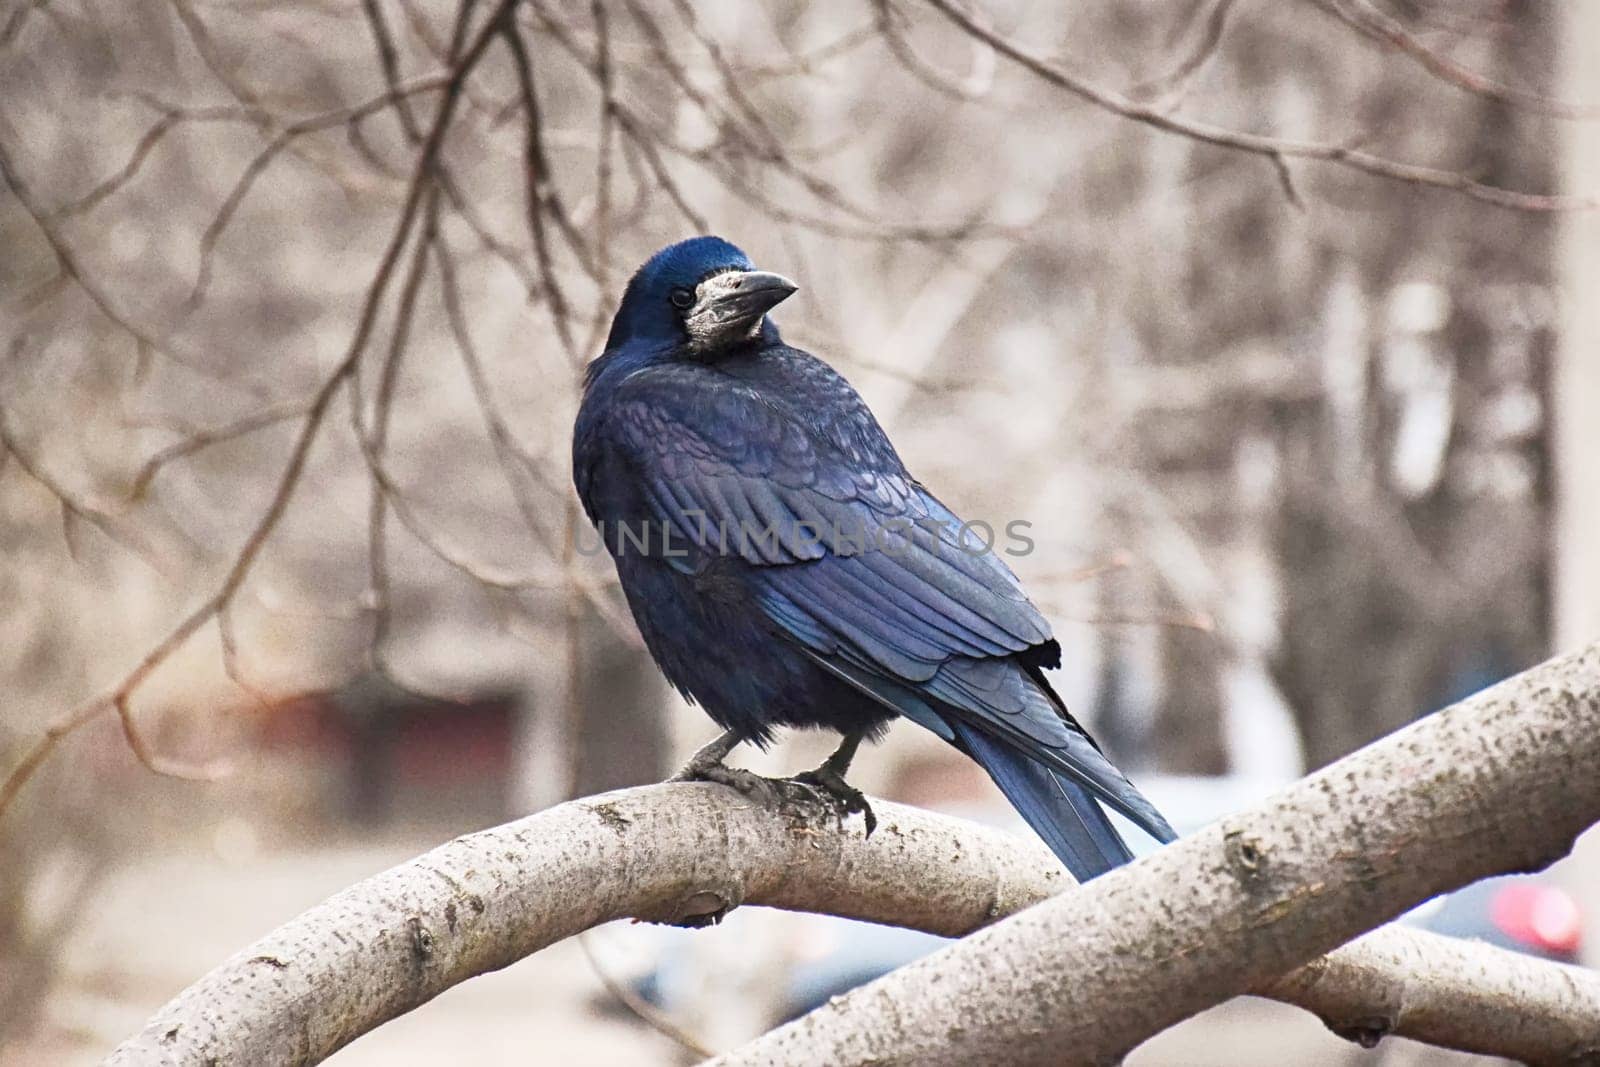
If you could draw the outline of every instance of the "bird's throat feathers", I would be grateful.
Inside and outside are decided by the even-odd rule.
[[[609,347],[585,367],[584,394],[598,389],[613,388],[635,372],[649,367],[678,362],[687,363],[713,364],[741,356],[759,355],[762,350],[783,344],[777,325],[764,316],[744,342],[711,350],[702,350],[685,341],[669,341],[634,339]]]

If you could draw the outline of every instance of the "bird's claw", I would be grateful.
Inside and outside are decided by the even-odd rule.
[[[870,837],[878,825],[876,816],[865,796],[860,790],[848,784],[841,775],[826,765],[798,775],[788,781],[810,788],[821,795],[835,808],[841,823],[849,814],[862,814],[866,836]]]
[[[783,798],[779,789],[780,781],[762,776],[750,770],[729,766],[721,762],[703,763],[692,761],[668,780],[682,782],[694,781],[711,782],[727,787],[766,807],[773,808],[781,806]]]

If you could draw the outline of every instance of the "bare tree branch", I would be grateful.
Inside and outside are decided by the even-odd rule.
[[[236,70],[237,65],[221,54],[208,26],[187,0],[170,0],[170,4],[207,70],[222,84],[235,99],[248,106],[257,107],[261,105],[260,95],[240,78]]]
[[[391,92],[396,90],[401,81],[398,53],[379,0],[363,0],[362,8],[372,34],[385,81]],[[398,120],[408,139],[414,142],[421,142],[423,132],[407,100],[397,100],[396,112]]]
[[[1191,50],[1169,70],[1129,88],[1129,95],[1137,97],[1158,97],[1164,107],[1172,107],[1182,95],[1191,79],[1206,67],[1217,54],[1222,41],[1234,0],[1218,0],[1211,7],[1200,37]]]
[[[356,1037],[466,979],[604,922],[627,917],[698,925],[742,903],[811,910],[960,936],[1043,900],[1042,905],[846,997],[730,1056],[723,1063],[1018,1063],[1107,1061],[1178,1018],[1250,989],[1317,1011],[1338,1033],[1367,1043],[1387,1033],[1543,1063],[1600,1052],[1600,975],[1414,931],[1384,928],[1278,979],[1352,934],[1440,890],[1492,871],[1547,862],[1600,810],[1600,778],[1563,771],[1600,759],[1600,646],[1544,665],[1354,755],[1264,804],[1071,892],[1065,875],[1039,844],[880,800],[878,832],[870,839],[837,829],[830,812],[800,804],[776,813],[714,786],[678,784],[632,789],[572,803],[452,842],[342,892],[239,953],[175,998],[111,1056],[109,1064],[226,1062],[239,1057],[290,1064],[316,1063]],[[882,996],[894,996],[895,1011],[876,1010]]]
[[[742,903],[826,911],[957,935],[1070,887],[1071,881],[1041,846],[968,823],[878,801],[879,829],[870,840],[836,830],[831,812],[776,814],[715,785],[677,784],[627,790],[562,805],[501,827],[466,836],[346,890],[238,954],[163,1008],[138,1035],[112,1054],[109,1063],[199,1063],[209,1055],[224,1063],[247,1048],[251,1061],[313,1064],[361,1034],[475,974],[495,969],[613,918],[696,924]]]
[[[958,80],[946,74],[919,54],[904,32],[906,17],[887,0],[875,0],[876,16],[876,30],[891,53],[906,71],[932,90],[960,101],[978,101],[988,96],[993,87],[994,53],[980,42],[975,42],[975,46],[986,60],[973,74],[964,79]]]
[[[554,186],[543,138],[543,121],[531,57],[514,20],[508,18],[504,23],[503,35],[514,61],[525,126],[524,162],[525,166],[526,212],[531,240],[539,267],[539,279],[562,347],[571,359],[579,358],[569,319],[570,308],[557,276],[545,222],[547,211],[581,258],[583,246],[567,216]]]
[[[1470,93],[1492,99],[1539,114],[1575,121],[1600,119],[1600,107],[1571,103],[1502,84],[1462,65],[1424,43],[1399,21],[1368,0],[1311,0],[1314,6],[1344,23],[1359,35],[1404,54],[1437,79]]]
[[[1600,761],[1600,643],[1535,668],[1369,746],[1290,787],[1251,811],[1225,818],[1192,836],[846,995],[724,1058],[718,1064],[1032,1064],[1059,1063],[1064,1049],[1076,1063],[1111,1063],[1166,1026],[1238,994],[1253,991],[1292,998],[1320,995],[1315,973],[1274,980],[1427,898],[1490,874],[1540,868],[1567,852],[1578,833],[1600,818],[1600,776],[1586,771]],[[1500,1018],[1485,1026],[1481,994],[1445,1002],[1416,1017],[1363,1008],[1353,1021],[1346,1001],[1324,1016],[1334,1029],[1366,1041],[1419,1024],[1429,1042],[1536,1062],[1585,1062],[1600,1054],[1600,975],[1557,969],[1544,993],[1565,1007],[1528,1024],[1536,998],[1515,983],[1499,989]],[[1459,975],[1468,982],[1518,981],[1527,970],[1507,964]],[[1446,963],[1432,960],[1412,986],[1424,990]],[[1436,1012],[1456,1017],[1457,1026],[1439,1026]],[[1313,967],[1337,966],[1339,951]]]
[[[390,494],[399,492],[380,471],[387,446],[399,374],[411,335],[418,299],[438,230],[441,185],[436,181],[430,184],[421,209],[422,229],[412,254],[412,263],[401,286],[396,315],[387,352],[381,366],[370,428],[365,426],[362,418],[363,395],[360,360],[355,363],[348,387],[354,431],[374,474],[369,495],[368,528],[368,562],[373,627],[367,644],[370,667],[403,689],[411,688],[392,671],[386,655],[392,622],[392,586],[389,572],[388,525]]]
[[[52,220],[63,219],[89,211],[131,181],[139,172],[150,154],[168,132],[183,122],[187,116],[180,109],[164,109],[161,116],[139,139],[125,164],[83,196],[52,213]]]
[[[128,495],[136,500],[144,495],[154,479],[167,464],[194,454],[216,444],[227,442],[306,414],[309,406],[306,402],[292,402],[287,404],[271,406],[227,425],[213,429],[198,431],[158,451],[143,465],[130,486]]]
[[[189,771],[154,760],[146,745],[138,741],[130,708],[131,697],[163,663],[224,609],[244,584],[265,545],[285,513],[333,401],[365,352],[382,304],[430,184],[433,167],[453,117],[465,81],[484,54],[500,21],[516,0],[501,0],[499,7],[451,72],[427,138],[420,150],[410,188],[388,246],[373,276],[344,356],[312,398],[266,508],[237,551],[216,589],[188,613],[139,662],[104,694],[57,718],[34,742],[0,785],[0,818],[5,813],[18,792],[63,738],[112,707],[118,713],[134,753],[154,771],[188,775]]]
[[[366,117],[391,106],[401,107],[415,94],[447,87],[453,83],[447,76],[433,76],[405,85],[393,86],[385,93],[357,105],[336,109],[282,126],[244,168],[201,236],[198,251],[199,267],[185,306],[191,311],[200,305],[209,287],[217,245],[257,181],[275,158],[299,139],[316,132],[341,125],[352,127]],[[271,128],[271,122],[263,122],[264,127]]]
[[[677,1023],[665,1012],[651,1003],[613,975],[596,953],[591,940],[592,932],[585,931],[576,938],[592,971],[611,996],[628,1011],[644,1023],[677,1043],[692,1054],[701,1058],[709,1058],[715,1055],[698,1037]]]
[[[1480,182],[1461,172],[1401,162],[1348,145],[1290,140],[1226,129],[1174,115],[1079,78],[990,29],[948,0],[928,0],[929,4],[966,33],[989,45],[1002,55],[1054,87],[1123,118],[1202,143],[1258,156],[1272,164],[1292,201],[1296,198],[1287,179],[1287,160],[1304,160],[1331,164],[1394,181],[1450,191],[1498,207],[1534,212],[1589,210],[1600,206],[1600,197],[1533,193]]]
[[[6,408],[0,405],[0,454],[15,459],[20,469],[57,500],[62,510],[64,529],[68,536],[68,551],[76,555],[70,536],[70,525],[77,520],[85,521],[99,530],[108,538],[128,549],[137,558],[158,570],[162,570],[160,553],[136,530],[129,530],[112,515],[79,496],[45,470],[43,466],[24,449],[9,422]]]
[[[45,239],[57,264],[58,274],[48,287],[63,279],[71,279],[107,321],[131,338],[143,359],[145,353],[158,352],[191,369],[200,369],[201,361],[177,354],[171,347],[163,344],[149,331],[135,322],[116,305],[107,289],[84,268],[81,261],[12,159],[4,140],[0,138],[0,182],[4,182]],[[0,115],[0,131],[10,136],[8,126]]]

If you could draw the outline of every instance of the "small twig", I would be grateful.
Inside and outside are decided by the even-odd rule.
[[[237,76],[237,63],[231,63],[221,55],[208,27],[186,0],[169,0],[170,4],[199,56],[207,69],[228,91],[234,98],[249,106],[261,107],[261,97]]]
[[[1438,80],[1467,92],[1539,114],[1565,120],[1580,121],[1600,119],[1600,107],[1569,102],[1503,84],[1465,67],[1422,42],[1398,21],[1367,0],[1311,0],[1312,6],[1332,16],[1363,37],[1405,55]]]
[[[382,9],[381,0],[362,0],[362,9],[372,34],[385,81],[391,92],[395,91],[400,83],[399,62],[397,50]],[[398,99],[395,110],[398,120],[407,138],[414,143],[419,143],[423,137],[423,133],[407,99]]]
[[[593,930],[578,934],[576,939],[594,975],[614,999],[643,1023],[675,1042],[700,1059],[710,1058],[717,1054],[688,1030],[671,1019],[669,1015],[647,1001],[614,976],[599,958],[591,941]]]
[[[9,46],[17,39],[33,11],[45,9],[50,0],[21,0],[0,29],[0,47]]]
[[[609,16],[603,0],[592,0],[591,11],[597,39],[596,64],[600,93],[596,150],[594,232],[595,282],[600,293],[610,293],[612,213],[612,170],[616,139],[614,74],[612,68]],[[608,326],[609,308],[604,300],[596,300],[588,337],[577,356],[580,360],[583,353],[594,349],[605,335]]]
[[[230,681],[256,704],[259,710],[270,711],[275,699],[283,699],[268,692],[249,678],[244,670],[242,654],[237,636],[233,612],[238,600],[231,599],[219,607],[216,618],[221,655],[224,672]]]
[[[975,47],[981,49],[980,55],[987,57],[987,76],[981,76],[977,73],[959,81],[944,73],[921,56],[904,33],[901,23],[904,17],[889,0],[875,0],[877,15],[874,29],[903,68],[930,89],[959,101],[969,103],[983,99],[993,89],[993,51],[975,41]]]
[[[804,53],[790,52],[789,59],[779,62],[737,65],[742,80],[753,83],[798,75],[810,77],[820,76],[818,68],[857,49],[876,38],[878,29],[875,23],[867,23],[840,35],[835,39]]]
[[[18,468],[53,497],[59,504],[63,521],[63,534],[69,554],[78,559],[71,537],[71,525],[78,520],[88,523],[111,540],[129,550],[135,557],[158,572],[165,570],[159,553],[152,545],[122,528],[113,515],[81,498],[49,473],[42,464],[23,448],[9,422],[5,408],[0,405],[0,455],[15,460]]]
[[[124,692],[117,695],[112,701],[129,748],[142,765],[156,774],[188,781],[214,781],[227,775],[231,769],[229,765],[222,763],[200,766],[174,760],[155,752],[143,737],[132,714],[131,703],[131,694]]]
[[[387,353],[381,367],[370,431],[364,431],[361,414],[363,402],[359,360],[354,368],[348,386],[354,430],[371,465],[380,465],[387,445],[399,372],[411,333],[417,301],[434,241],[437,236],[441,186],[435,181],[430,184],[421,209],[422,223],[408,274],[402,284]],[[385,653],[392,626],[392,593],[388,567],[388,488],[381,478],[374,478],[369,499],[368,522],[368,552],[371,612],[373,625],[368,644],[369,667],[384,677],[399,684],[387,662]]]
[[[660,153],[651,139],[644,133],[642,125],[636,125],[631,115],[619,107],[614,109],[613,114],[619,130],[628,136],[643,157],[655,180],[666,193],[678,211],[696,233],[704,234],[710,232],[710,226],[705,217],[689,201],[687,196],[669,171]]]
[[[1208,634],[1216,632],[1216,624],[1212,615],[1202,612],[1159,612],[1147,615],[1132,614],[1128,615],[1097,614],[1091,615],[1074,615],[1068,612],[1059,612],[1062,616],[1076,622],[1088,625],[1119,626],[1151,626],[1187,629]]]
[[[232,388],[241,388],[236,382],[229,381],[206,367],[203,361],[179,355],[171,346],[163,343],[124,314],[113,302],[109,294],[87,270],[17,168],[0,137],[0,181],[4,182],[45,239],[56,261],[57,275],[39,291],[54,289],[62,279],[70,279],[86,296],[105,320],[133,340],[142,359],[146,353],[159,352],[175,362]],[[4,126],[3,114],[0,114],[0,127]],[[38,299],[37,291],[30,299]]]
[[[1290,140],[1227,129],[1168,114],[1116,92],[1099,87],[1065,71],[1014,42],[986,28],[950,0],[926,0],[929,4],[964,32],[990,44],[996,51],[1051,85],[1091,105],[1137,123],[1203,143],[1264,158],[1273,164],[1282,182],[1285,160],[1296,159],[1327,163],[1400,183],[1445,190],[1498,207],[1530,212],[1590,210],[1600,206],[1600,196],[1531,193],[1477,181],[1461,172],[1401,162],[1345,145]]]
[[[538,460],[525,449],[511,432],[493,397],[493,392],[472,335],[454,262],[447,247],[438,242],[435,249],[440,275],[442,299],[456,346],[492,445],[496,452],[509,489],[527,528],[553,555],[558,549],[557,539],[546,531],[533,504],[520,489],[520,484],[512,472],[520,469],[554,499],[564,495],[563,491],[546,478]]]
[[[1194,76],[1206,67],[1218,52],[1235,0],[1218,0],[1212,7],[1201,35],[1194,48],[1170,70],[1128,88],[1128,95],[1134,97],[1160,98],[1162,106],[1170,108]]]
[[[551,185],[551,170],[543,147],[542,119],[531,59],[515,22],[508,19],[503,28],[503,35],[514,61],[526,133],[524,160],[527,171],[525,181],[526,216],[535,256],[538,262],[541,284],[561,345],[571,358],[577,358],[578,349],[569,324],[569,308],[555,270],[545,223],[546,210],[557,220],[564,218]]]
[[[89,211],[124,186],[137,175],[151,152],[168,133],[187,117],[182,111],[170,110],[164,113],[140,138],[123,167],[78,199],[65,205],[51,213],[52,220],[61,220]]]
[[[203,233],[199,242],[199,265],[195,281],[185,303],[185,311],[192,311],[199,306],[209,286],[213,270],[213,260],[217,245],[257,181],[275,159],[301,137],[329,128],[356,123],[372,113],[405,100],[416,94],[446,87],[449,81],[443,76],[435,75],[410,84],[390,88],[387,92],[355,106],[340,108],[282,126],[244,168]]]
[[[144,760],[149,754],[138,738],[128,706],[132,696],[164,662],[210,621],[233,599],[251,572],[261,552],[287,510],[335,396],[356,367],[369,342],[381,306],[431,182],[433,166],[456,111],[463,83],[480,61],[490,43],[496,22],[514,6],[516,0],[501,0],[494,17],[463,54],[449,76],[428,135],[419,152],[411,184],[389,243],[370,282],[346,353],[312,399],[268,505],[261,514],[213,592],[189,612],[108,693],[53,721],[0,785],[0,816],[4,815],[15,796],[61,740],[108,708],[116,709],[137,755]],[[168,770],[162,762],[145,760],[152,770]]]
[[[227,425],[213,429],[199,431],[158,451],[142,466],[127,493],[131,499],[140,499],[146,494],[152,481],[166,465],[220,443],[228,442],[297,417],[303,417],[308,412],[309,402],[299,401],[265,409]]]

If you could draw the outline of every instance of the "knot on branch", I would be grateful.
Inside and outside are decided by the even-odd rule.
[[[1247,835],[1241,831],[1229,831],[1225,837],[1225,855],[1230,866],[1243,883],[1253,883],[1263,877],[1266,860],[1265,850],[1257,837]]]
[[[436,937],[420,917],[413,916],[407,921],[412,959],[419,969],[426,966],[434,954],[436,945]]]
[[[1338,1036],[1355,1043],[1364,1049],[1370,1050],[1376,1047],[1382,1039],[1394,1030],[1394,1020],[1386,1016],[1369,1016],[1346,1022],[1337,1022],[1330,1020],[1327,1023],[1329,1030]]]
[[[734,889],[705,889],[692,893],[677,904],[670,915],[664,920],[667,924],[685,928],[696,929],[718,924],[726,915],[743,902],[742,891]]]

